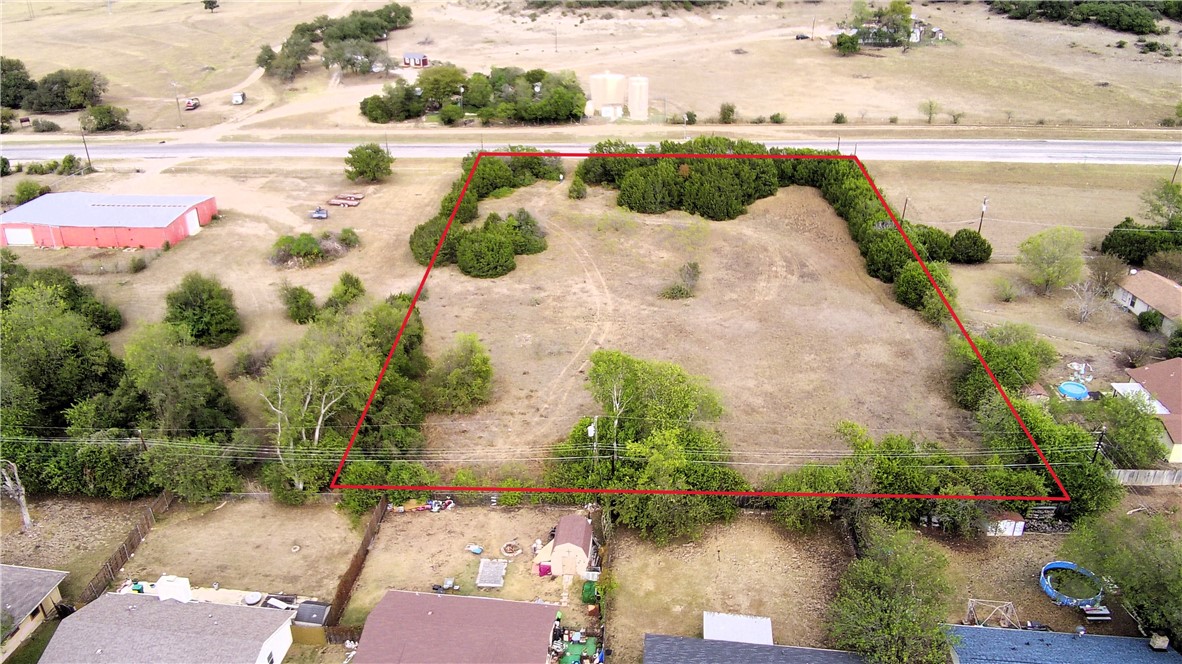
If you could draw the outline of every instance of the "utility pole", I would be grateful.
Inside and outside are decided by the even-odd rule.
[[[171,82],[171,84],[174,88],[174,99],[176,103],[176,107],[178,120],[178,128],[183,127],[180,104],[179,103],[179,84],[175,82]]]
[[[812,27],[810,33],[810,42],[815,36],[815,26],[816,20],[815,15],[812,21]]]
[[[87,160],[87,164],[88,170],[93,170],[91,159],[89,154],[85,131],[85,121],[81,118],[79,119],[80,125],[81,135]]]
[[[984,216],[987,210],[988,198],[986,195],[983,200],[981,211],[981,214],[977,231],[980,235],[982,229]]]
[[[593,445],[594,465],[597,466],[598,462],[598,416],[595,416],[591,427],[593,438]]]
[[[905,197],[905,202],[901,219],[906,219],[906,212],[908,205],[909,201],[909,197],[907,197],[906,199]]]
[[[1106,425],[1101,427],[1099,435],[1091,462],[1094,464],[1100,452],[1101,452],[1106,432]]]
[[[618,417],[614,423],[613,432],[613,442],[611,466],[611,478],[613,478],[616,471],[617,458],[618,454]]]
[[[841,148],[841,138],[839,134],[837,141],[837,150],[840,154]]]
[[[1174,184],[1176,178],[1180,167],[1182,167],[1182,157],[1180,157],[1177,165],[1176,165],[1175,169],[1171,178],[1171,184]]]

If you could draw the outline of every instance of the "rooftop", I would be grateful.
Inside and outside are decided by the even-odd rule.
[[[11,615],[18,624],[34,610],[67,576],[67,572],[9,565],[0,565],[0,601],[3,609]]]
[[[388,592],[369,614],[352,664],[521,664],[546,662],[554,623],[559,609],[556,605],[503,600],[485,597],[452,595],[393,590]]]
[[[581,514],[570,514],[560,518],[555,532],[554,543],[555,548],[563,544],[573,543],[590,556],[592,541],[592,527],[589,519]]]
[[[955,625],[950,627],[952,633],[960,639],[953,649],[959,664],[1095,664],[1101,662],[1128,664],[1182,664],[1182,655],[1175,652],[1160,652],[1149,649],[1148,639],[1092,635],[1077,636],[1073,633],[1041,632],[1012,629]]]
[[[43,195],[1,215],[0,224],[29,224],[64,227],[101,227],[156,228],[166,227],[189,208],[213,197],[206,195],[148,196],[130,195],[112,195],[83,192],[63,192]]]
[[[1145,388],[1169,413],[1158,415],[1175,444],[1182,443],[1182,358],[1174,358],[1138,368],[1125,370],[1127,374]]]
[[[255,664],[264,642],[290,620],[292,612],[274,609],[197,602],[185,603],[144,595],[107,593],[63,620],[40,659],[40,664],[165,663],[177,662],[179,657],[190,663]]]
[[[725,613],[703,612],[703,639],[731,641],[757,644],[774,645],[771,620],[767,617],[751,616]]]
[[[812,648],[756,644],[700,639],[687,637],[645,634],[643,664],[717,664],[721,662],[741,662],[745,664],[864,664],[862,658],[851,652]]]
[[[1121,287],[1159,312],[1168,319],[1174,320],[1182,318],[1182,286],[1162,276],[1148,270],[1138,270],[1125,277],[1120,283]]]

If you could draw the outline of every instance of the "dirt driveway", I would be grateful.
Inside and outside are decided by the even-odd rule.
[[[245,499],[227,502],[221,505],[175,506],[160,520],[121,573],[121,579],[155,579],[165,573],[188,577],[193,586],[210,587],[214,581],[229,589],[292,593],[329,600],[361,539],[360,531],[351,527],[347,519],[332,505],[312,505],[295,508],[282,506],[269,501]]]
[[[610,570],[619,587],[607,613],[608,643],[618,664],[641,662],[644,633],[701,637],[703,610],[771,617],[775,644],[814,647],[833,647],[826,634],[826,611],[836,592],[838,580],[853,557],[833,530],[824,530],[812,536],[788,535],[764,517],[745,515],[732,524],[711,526],[701,540],[691,544],[655,547],[622,530],[614,536]]]
[[[389,589],[430,591],[433,584],[441,584],[445,578],[454,578],[465,595],[486,595],[506,600],[560,602],[563,590],[561,579],[541,578],[533,573],[530,546],[537,538],[546,543],[550,531],[562,516],[573,512],[573,508],[531,507],[522,508],[462,507],[437,513],[425,512],[388,513],[373,543],[357,585],[342,618],[342,624],[360,624]],[[478,590],[475,585],[480,558],[503,558],[498,549],[514,539],[525,548],[521,555],[509,558],[504,587],[498,590]],[[571,619],[579,615],[581,584],[577,583],[570,588]],[[474,555],[463,548],[470,543],[484,547],[483,555]]]

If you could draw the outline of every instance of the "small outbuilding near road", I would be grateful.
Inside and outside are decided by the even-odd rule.
[[[166,242],[174,246],[185,238],[198,233],[218,213],[215,197],[201,195],[151,196],[102,194],[82,192],[48,193],[0,215],[0,246],[34,246],[48,248],[78,247],[159,248]]]

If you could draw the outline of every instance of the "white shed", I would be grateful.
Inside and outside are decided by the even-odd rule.
[[[1025,520],[1019,513],[1009,511],[992,514],[988,524],[986,535],[991,536],[1021,536],[1024,532]]]

